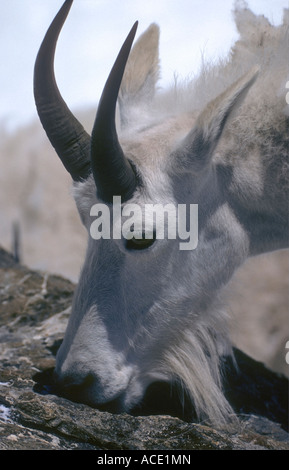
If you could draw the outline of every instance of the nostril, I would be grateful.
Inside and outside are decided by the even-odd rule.
[[[71,376],[65,376],[61,379],[60,384],[62,387],[66,388],[70,387],[71,388],[77,388],[81,389],[82,388],[84,389],[92,385],[92,384],[94,380],[93,375],[90,373],[86,374],[88,375],[83,376],[79,376],[75,375]]]
[[[78,373],[70,374],[60,374],[54,370],[54,380],[58,395],[62,396],[76,402],[83,402],[84,397],[86,392],[92,385],[94,381],[94,377],[91,373],[83,374],[76,374]]]
[[[77,403],[83,403],[93,407],[95,407],[102,411],[106,411],[112,413],[119,413],[123,412],[123,392],[121,392],[111,400],[103,401],[103,396],[99,401],[96,399],[97,389],[97,378],[91,373],[87,373],[86,375],[76,374],[60,374],[54,371],[54,378],[56,385],[56,393],[57,395]]]
[[[93,384],[94,380],[94,378],[93,374],[89,373],[88,373],[85,378],[83,382],[83,384],[85,387],[89,387]]]
[[[58,380],[58,384],[59,386],[64,388],[71,387],[77,387],[82,385],[82,379],[78,379],[73,376],[67,376],[67,375],[65,376],[60,378],[60,380]]]
[[[84,403],[89,401],[86,395],[90,395],[90,390],[95,382],[95,378],[92,373],[82,374],[61,374],[55,368],[51,368],[45,371],[37,373],[33,377],[35,384],[32,390],[42,395],[52,394],[66,398],[77,403],[81,402]]]

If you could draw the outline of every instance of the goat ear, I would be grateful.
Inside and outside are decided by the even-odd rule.
[[[160,71],[159,62],[159,27],[155,24],[151,24],[147,30],[141,35],[133,47],[127,62],[118,97],[118,102],[120,110],[121,122],[123,124],[129,121],[131,107],[139,104],[148,104],[153,97],[155,92],[156,84],[159,78]]]
[[[212,156],[221,136],[223,130],[230,115],[230,118],[241,104],[245,98],[249,89],[255,81],[259,71],[259,67],[254,67],[251,71],[239,79],[220,95],[208,104],[198,118],[194,127],[185,138],[174,154],[174,166],[177,166],[179,172],[188,171],[197,173],[206,167],[211,161]]]

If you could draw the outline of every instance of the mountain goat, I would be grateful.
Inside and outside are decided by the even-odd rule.
[[[82,221],[89,233],[86,257],[74,297],[71,315],[65,336],[56,358],[55,378],[63,394],[73,393],[79,401],[116,412],[129,411],[141,401],[148,386],[154,381],[179,382],[189,395],[199,418],[223,423],[233,412],[223,393],[220,363],[222,356],[230,354],[231,348],[227,339],[226,315],[220,302],[220,293],[235,271],[248,257],[288,246],[288,180],[287,176],[289,143],[288,112],[286,108],[286,82],[288,75],[288,25],[273,28],[264,17],[256,17],[247,9],[236,9],[235,14],[241,37],[232,50],[229,59],[212,66],[204,66],[199,78],[162,93],[155,93],[159,72],[158,43],[159,29],[152,24],[131,49],[136,32],[137,22],[132,28],[119,53],[103,90],[91,136],[87,134],[62,99],[54,78],[53,63],[57,39],[73,1],[66,0],[47,32],[38,54],[35,66],[34,91],[39,117],[51,142],[73,180],[75,201]],[[163,230],[157,231],[160,220]]]

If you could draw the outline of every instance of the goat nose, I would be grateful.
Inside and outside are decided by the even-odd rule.
[[[106,411],[112,413],[118,413],[122,412],[122,405],[121,401],[119,397],[100,404],[94,401],[94,397],[91,396],[92,386],[95,385],[95,379],[92,374],[88,374],[81,378],[74,375],[70,375],[60,376],[56,371],[54,374],[56,386],[56,394],[77,403],[83,403],[93,407],[97,407],[99,410]]]
[[[73,401],[79,402],[83,400],[83,396],[86,390],[90,388],[94,380],[93,376],[89,373],[85,374],[81,374],[69,373],[62,374],[54,370],[54,380],[56,389],[58,394]]]

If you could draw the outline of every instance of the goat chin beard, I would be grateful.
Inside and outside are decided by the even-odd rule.
[[[233,410],[224,396],[222,388],[221,369],[221,359],[223,355],[227,356],[232,354],[232,350],[225,333],[218,335],[212,330],[210,325],[203,325],[196,326],[195,332],[187,330],[182,335],[181,341],[168,349],[165,354],[165,364],[173,377],[184,389],[186,393],[190,398],[196,415],[198,420],[207,420],[217,426],[221,426],[233,421],[237,420]]]

